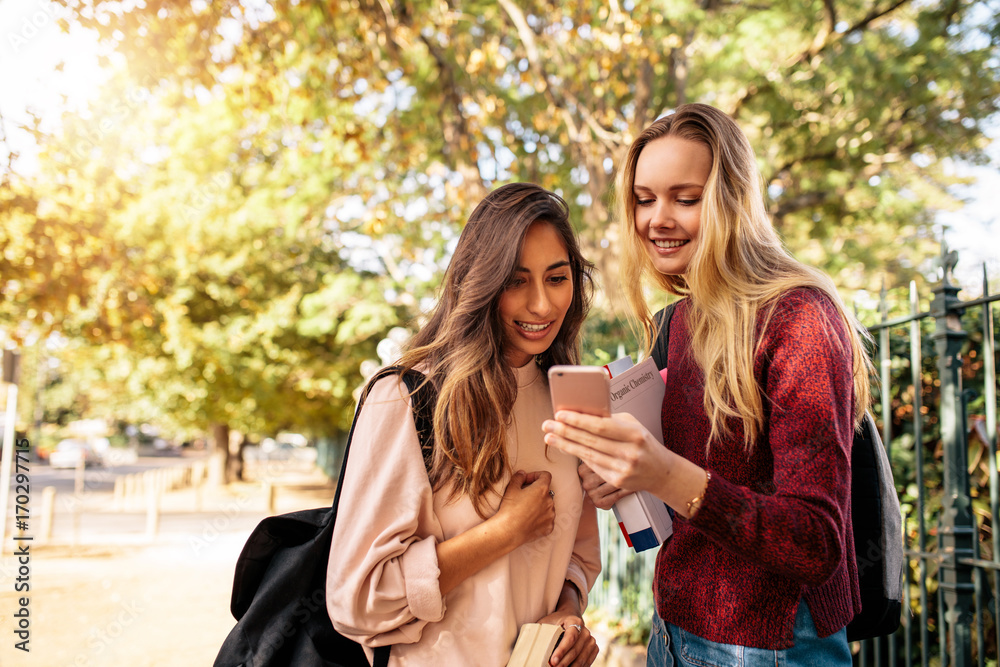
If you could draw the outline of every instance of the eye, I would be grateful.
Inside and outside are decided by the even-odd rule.
[[[555,284],[561,284],[569,280],[569,276],[565,275],[554,275],[549,278],[549,281]]]
[[[525,278],[519,276],[515,276],[510,279],[504,289],[513,289],[521,286],[527,282]]]
[[[689,199],[677,199],[679,205],[686,206],[693,206],[697,204],[701,201],[700,196],[699,198]]]
[[[654,202],[653,201],[652,199],[637,199],[636,201],[636,205],[639,206],[647,206]]]

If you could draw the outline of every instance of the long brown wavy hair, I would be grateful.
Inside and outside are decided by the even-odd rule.
[[[763,198],[762,179],[751,144],[735,121],[719,109],[703,104],[688,104],[652,123],[634,140],[618,175],[616,204],[623,237],[621,280],[633,319],[642,334],[647,354],[657,333],[641,288],[645,277],[672,294],[690,297],[689,326],[692,333],[692,352],[705,377],[704,406],[712,424],[710,441],[728,432],[726,418],[742,419],[747,450],[764,428],[764,400],[753,377],[753,362],[757,341],[754,331],[760,314],[765,329],[778,297],[795,287],[810,287],[826,294],[847,326],[852,357],[856,427],[869,405],[872,364],[862,341],[868,335],[842,302],[829,276],[794,259],[784,246],[768,216]],[[657,271],[636,229],[634,182],[639,155],[650,142],[670,136],[706,145],[713,161],[703,195],[699,243],[685,275],[666,275]]]
[[[486,497],[509,469],[506,432],[517,393],[516,375],[505,357],[505,335],[499,312],[499,300],[516,272],[525,233],[533,223],[541,221],[553,226],[565,245],[571,266],[573,300],[551,347],[535,358],[544,376],[551,365],[580,363],[579,333],[592,299],[591,263],[582,257],[569,217],[569,209],[563,198],[531,183],[513,183],[495,189],[477,205],[463,230],[443,282],[438,301],[427,322],[409,342],[399,362],[405,369],[420,366],[436,393],[433,464],[428,476],[435,491],[452,482],[454,494],[468,494],[480,516],[485,516]]]

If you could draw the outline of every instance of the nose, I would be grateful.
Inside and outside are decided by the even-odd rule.
[[[673,228],[675,224],[672,213],[666,201],[658,201],[655,204],[651,213],[650,222],[650,227],[663,228]]]
[[[527,306],[530,313],[541,316],[549,312],[551,303],[548,297],[544,284],[540,283],[536,283],[532,285],[528,298],[528,302]]]

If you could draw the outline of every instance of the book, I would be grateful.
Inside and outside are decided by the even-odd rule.
[[[506,667],[547,667],[552,654],[564,631],[562,627],[558,625],[535,623],[527,623],[521,626],[510,658]]]
[[[611,376],[610,393],[612,414],[626,412],[631,413],[662,445],[663,441],[661,414],[665,385],[653,359],[649,358],[633,366],[630,357],[625,357],[605,366]],[[627,544],[638,552],[657,547],[672,535],[672,519],[669,507],[661,500],[646,491],[639,491],[619,499],[612,508]]]

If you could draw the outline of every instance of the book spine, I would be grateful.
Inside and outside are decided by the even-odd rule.
[[[625,540],[627,545],[631,548],[633,547],[628,531],[625,526],[625,525],[616,503],[612,508],[617,523]]]
[[[658,538],[654,526],[649,520],[647,513],[638,494],[631,494],[619,500],[612,508],[624,536],[629,546],[639,552],[658,547],[661,542]]]

